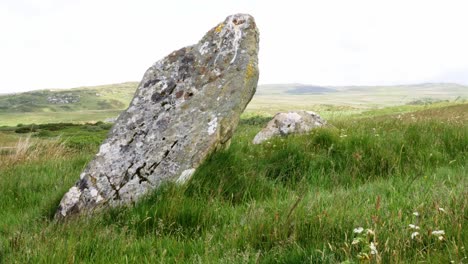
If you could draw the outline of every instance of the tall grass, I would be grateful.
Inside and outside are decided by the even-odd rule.
[[[63,223],[54,222],[51,216],[60,198],[76,179],[96,148],[79,148],[80,152],[70,156],[26,161],[0,168],[0,262],[13,263],[61,263],[65,262],[96,263],[160,262],[165,263],[353,263],[363,262],[380,263],[413,263],[421,261],[434,263],[463,262],[467,260],[466,243],[468,236],[466,225],[468,198],[467,177],[468,125],[457,118],[450,121],[421,113],[404,115],[330,121],[331,127],[319,129],[309,134],[274,139],[261,145],[251,145],[251,140],[268,119],[258,118],[242,120],[229,149],[213,154],[197,171],[191,180],[184,186],[166,185],[134,206],[114,209],[103,212],[92,218],[82,217]],[[358,227],[364,228],[360,234],[353,231]],[[436,235],[441,229],[445,235]],[[410,223],[420,229],[411,228]]]
[[[18,164],[30,162],[36,160],[43,160],[44,158],[54,160],[70,152],[65,146],[64,142],[59,139],[50,140],[44,141],[46,140],[32,140],[30,135],[24,137],[20,137],[17,142],[13,147],[9,147],[3,148],[4,152],[0,153],[0,168],[7,168]]]

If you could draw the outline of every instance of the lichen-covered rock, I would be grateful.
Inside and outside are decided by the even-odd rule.
[[[253,140],[253,144],[259,144],[273,137],[278,136],[284,136],[290,134],[299,134],[306,133],[313,129],[313,128],[320,127],[326,124],[326,121],[322,119],[319,115],[313,112],[309,111],[292,111],[285,113],[279,113],[275,115],[271,121],[257,134]]]
[[[238,123],[240,116],[255,92],[258,79],[258,49],[259,35],[253,17],[243,14],[237,14],[231,16],[208,32],[198,44],[177,50],[155,64],[147,70],[128,109],[120,115],[98,153],[81,175],[79,180],[62,199],[56,214],[56,218],[63,218],[75,213],[84,212],[88,213],[105,206],[114,206],[132,203],[167,181],[182,183],[189,179],[203,160],[213,151],[228,143]]]

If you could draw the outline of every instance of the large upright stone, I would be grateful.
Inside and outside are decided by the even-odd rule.
[[[81,212],[88,213],[105,206],[116,206],[134,202],[166,181],[183,182],[188,180],[200,164],[212,151],[228,143],[238,123],[241,114],[255,93],[258,79],[258,50],[259,34],[252,16],[242,14],[236,14],[229,17],[207,33],[199,43],[176,51],[156,63],[147,70],[128,109],[120,115],[98,153],[80,176],[80,180],[63,196],[56,214],[57,219]]]

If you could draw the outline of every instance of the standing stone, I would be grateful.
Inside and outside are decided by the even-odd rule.
[[[228,143],[238,123],[240,116],[255,93],[258,79],[258,52],[259,34],[252,16],[244,14],[237,14],[228,17],[205,35],[199,43],[173,52],[163,59],[157,62],[147,70],[128,109],[120,115],[98,153],[80,176],[80,180],[63,196],[56,214],[56,218],[63,218],[80,212],[89,213],[99,208],[130,204],[168,181],[182,183],[188,180],[199,166],[210,153]]]
[[[326,121],[322,119],[319,115],[313,112],[309,111],[292,111],[285,113],[279,113],[275,115],[271,121],[257,134],[253,140],[252,144],[259,144],[273,137],[278,136],[285,136],[289,134],[301,134],[306,133],[313,129],[313,128],[320,127],[326,124]]]

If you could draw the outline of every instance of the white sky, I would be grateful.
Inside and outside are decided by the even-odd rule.
[[[249,0],[147,0],[81,0],[0,0],[0,93],[47,88],[62,88],[140,80],[145,70],[155,62],[176,49],[196,43],[206,32],[231,14],[240,12],[253,14],[260,31],[260,84],[271,83],[303,83],[321,85],[365,85],[434,82],[454,82],[468,84],[468,1],[462,0],[391,0],[385,1],[337,0],[307,1],[291,0],[269,1]]]

